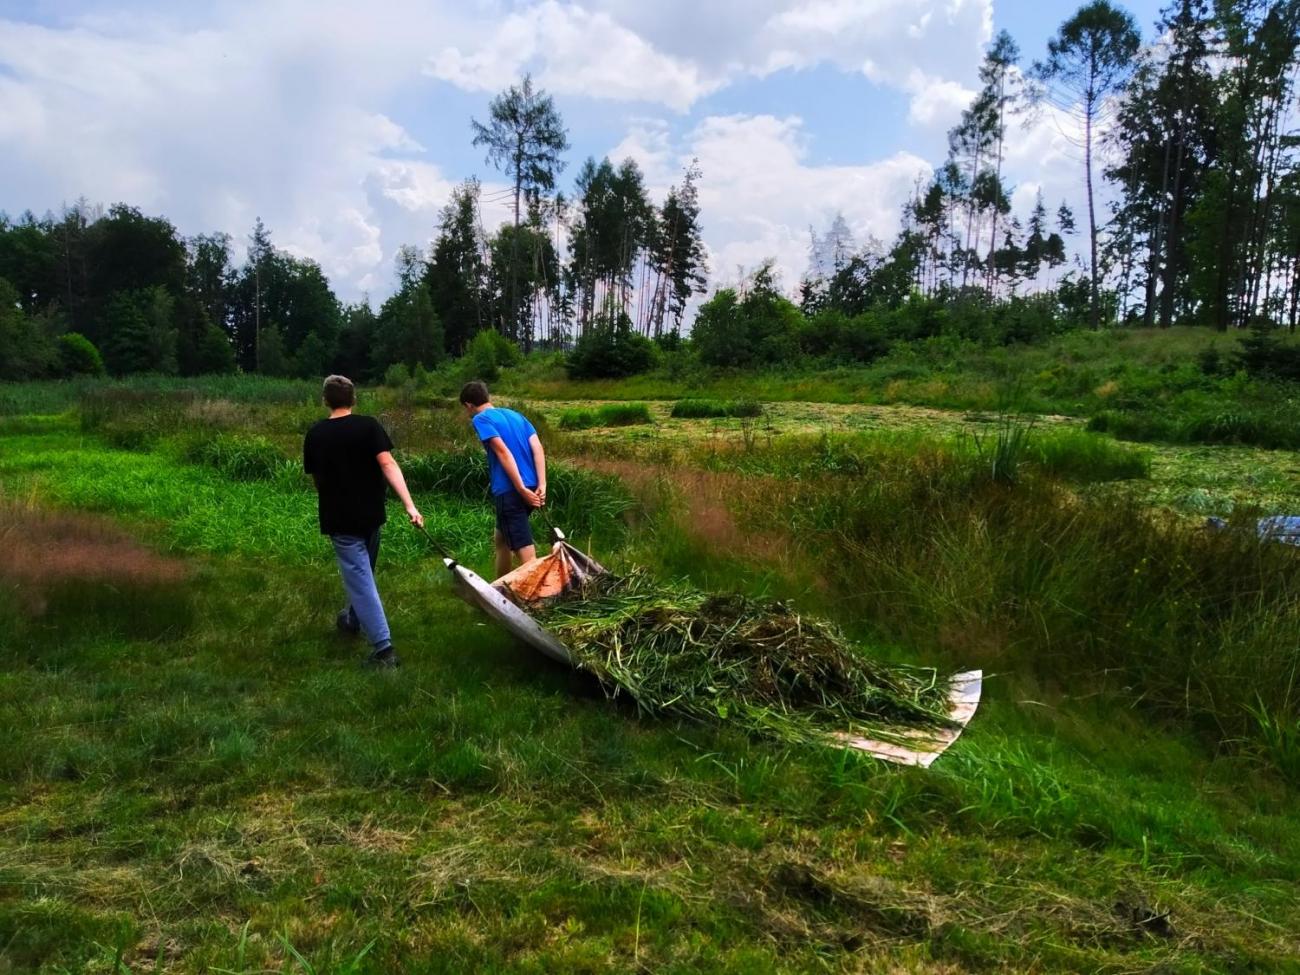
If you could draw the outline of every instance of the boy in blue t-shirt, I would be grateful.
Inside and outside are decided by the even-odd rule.
[[[478,380],[465,384],[460,394],[460,401],[487,453],[491,490],[496,511],[495,545],[497,578],[511,571],[512,557],[520,564],[533,559],[536,554],[529,518],[533,510],[544,506],[546,497],[546,467],[544,450],[534,427],[527,418],[513,410],[496,407],[491,403],[487,386]]]

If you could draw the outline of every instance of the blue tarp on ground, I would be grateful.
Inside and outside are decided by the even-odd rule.
[[[1300,516],[1273,516],[1260,519],[1257,528],[1260,538],[1300,546]]]
[[[1279,542],[1285,544],[1300,546],[1300,515],[1278,515],[1259,519],[1256,526],[1258,535],[1262,540]],[[1205,522],[1209,528],[1224,529],[1229,527],[1224,518],[1212,517]]]

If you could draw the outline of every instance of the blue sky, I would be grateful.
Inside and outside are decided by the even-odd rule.
[[[185,235],[222,229],[241,242],[256,216],[263,216],[279,246],[320,261],[344,298],[388,293],[397,246],[427,242],[452,185],[470,175],[482,178],[487,201],[498,198],[501,181],[470,143],[469,118],[483,115],[492,94],[527,70],[552,93],[570,129],[569,177],[587,155],[632,156],[642,165],[653,192],[661,195],[693,157],[701,160],[704,231],[716,284],[772,258],[791,288],[805,269],[809,226],[823,228],[841,211],[860,240],[893,236],[900,205],[946,151],[946,132],[972,95],[981,51],[996,30],[1010,30],[1028,67],[1074,4],[994,0],[695,0],[589,0],[577,3],[554,0],[219,0],[201,5],[99,0],[0,0],[0,210],[53,210],[81,196],[106,204],[121,200],[170,217]],[[1006,168],[1022,213],[1040,188],[1050,203],[1081,203],[1081,156],[1069,140],[1069,119],[1043,117],[1009,135]],[[1159,4],[1136,0],[1126,4],[1149,40]],[[485,222],[503,219],[503,207],[487,205]]]

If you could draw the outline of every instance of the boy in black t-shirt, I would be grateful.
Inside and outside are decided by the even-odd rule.
[[[350,634],[363,631],[374,647],[365,664],[388,669],[401,663],[392,646],[389,628],[373,575],[379,547],[381,527],[386,519],[385,504],[386,486],[392,486],[413,524],[423,527],[423,518],[410,497],[401,471],[391,452],[393,445],[382,425],[374,417],[352,415],[356,393],[351,380],[334,374],[324,381],[323,398],[331,416],[312,425],[304,441],[304,468],[313,478],[317,487],[320,530],[332,540],[349,605],[336,618],[339,629]]]

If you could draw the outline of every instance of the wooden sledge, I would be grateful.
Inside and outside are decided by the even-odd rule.
[[[557,662],[571,667],[576,665],[567,647],[533,618],[524,607],[558,597],[585,580],[605,573],[605,569],[584,553],[569,545],[557,528],[557,541],[548,555],[531,560],[492,584],[449,557],[443,560],[455,579],[456,594],[485,613],[518,639]],[[958,738],[978,708],[982,690],[982,670],[955,674],[950,689],[950,716],[957,726],[936,730],[908,729],[899,731],[903,743],[878,741],[844,732],[832,736],[827,743],[860,750],[887,762],[928,768]]]

